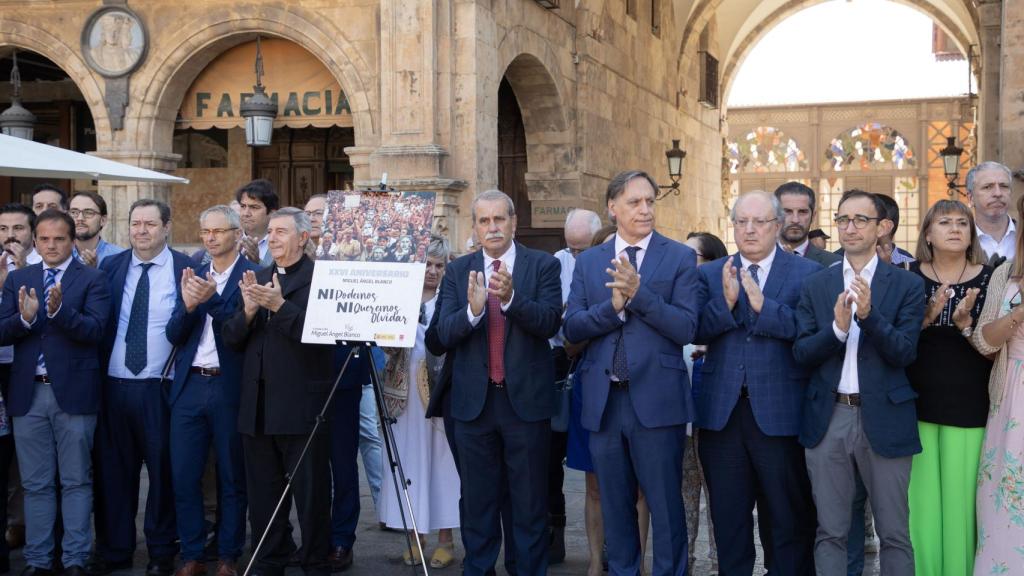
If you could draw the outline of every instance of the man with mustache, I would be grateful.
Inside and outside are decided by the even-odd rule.
[[[73,256],[88,266],[97,267],[107,257],[123,252],[125,249],[105,241],[100,235],[108,220],[107,204],[103,197],[94,191],[84,191],[75,194],[70,201],[69,215],[74,219],[76,231],[73,252]]]
[[[1012,193],[1012,173],[1008,167],[997,162],[988,161],[975,166],[966,174],[965,185],[972,208],[973,207],[979,240],[984,251],[991,264],[998,265],[993,261],[998,258],[1000,263],[1004,260],[1014,258],[1016,245],[1016,223],[1007,213]]]
[[[774,193],[782,207],[785,216],[785,220],[780,230],[778,239],[779,243],[785,250],[806,258],[826,267],[837,261],[841,260],[841,256],[822,249],[809,241],[809,231],[816,218],[816,197],[814,191],[809,187],[799,182],[792,181],[779,186]]]

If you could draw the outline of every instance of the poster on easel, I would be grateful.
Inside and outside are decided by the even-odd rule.
[[[363,191],[330,191],[325,209],[321,239],[316,251],[315,265],[302,339],[304,343],[333,344],[340,340],[354,342],[373,342],[382,347],[413,347],[416,339],[421,294],[426,268],[426,251],[430,241],[435,199],[434,192],[396,192],[367,190]]]

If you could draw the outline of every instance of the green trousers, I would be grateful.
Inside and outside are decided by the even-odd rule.
[[[980,454],[984,437],[985,428],[964,428],[919,422],[920,440],[924,451],[914,456],[909,488],[910,530],[915,560],[916,576],[968,576],[972,575],[976,543],[975,495]]]

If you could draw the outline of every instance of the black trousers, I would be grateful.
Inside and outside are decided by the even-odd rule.
[[[552,432],[550,445],[548,469],[548,509],[551,525],[560,527],[565,526],[565,520],[566,510],[563,490],[564,476],[564,463],[567,453],[568,432]],[[555,380],[561,380],[567,377],[571,364],[564,347],[556,347],[551,349],[555,367]]]
[[[255,570],[260,576],[283,576],[290,555],[293,550],[288,522],[292,499],[296,504],[303,542],[300,551],[300,564],[307,575],[329,576],[328,556],[330,551],[331,512],[328,432],[325,427],[318,432],[295,475],[291,487],[292,497],[286,498],[256,559]],[[296,465],[308,435],[242,435],[242,438],[246,472],[253,547],[258,543],[285,488],[287,481],[286,477]]]

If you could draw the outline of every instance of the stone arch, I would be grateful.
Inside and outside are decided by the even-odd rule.
[[[781,22],[798,12],[824,2],[824,0],[788,0],[772,11],[770,17],[759,22],[745,34],[741,34],[725,52],[729,56],[723,63],[720,76],[721,80],[720,92],[724,101],[729,93],[733,81],[747,55],[768,32]],[[972,42],[970,38],[977,37],[976,13],[972,13],[972,22],[973,30],[966,30],[957,25],[951,18],[940,10],[932,0],[905,0],[898,3],[910,6],[929,17],[952,38],[962,52],[968,55],[970,46],[978,41]]]
[[[103,91],[96,76],[81,57],[77,47],[68,46],[61,38],[42,28],[15,20],[0,18],[0,47],[10,47],[29,50],[42,55],[60,67],[72,80],[81,92],[91,112],[97,134],[97,147],[102,149],[109,145],[111,131],[108,116],[103,100]]]
[[[565,189],[567,175],[576,172],[576,158],[573,125],[574,121],[565,105],[565,95],[569,93],[571,81],[562,74],[558,59],[546,40],[524,27],[518,26],[507,31],[498,48],[498,64],[514,91],[521,110],[526,134],[528,167],[527,182],[531,198],[540,198],[578,195],[578,177]],[[495,108],[494,115],[496,119],[496,99],[491,99]]]
[[[298,6],[291,6],[288,10],[264,5],[247,7],[244,11],[217,10],[189,23],[183,23],[175,34],[167,38],[162,48],[150,53],[145,69],[152,72],[134,80],[139,86],[132,89],[135,99],[142,104],[126,118],[126,129],[131,135],[130,141],[139,149],[167,153],[171,150],[175,118],[185,92],[199,73],[215,58],[229,48],[254,39],[257,34],[278,37],[296,43],[319,59],[337,78],[349,101],[352,112],[357,147],[373,145],[379,137],[373,104],[376,100],[376,77],[374,69],[342,32],[329,22]]]

